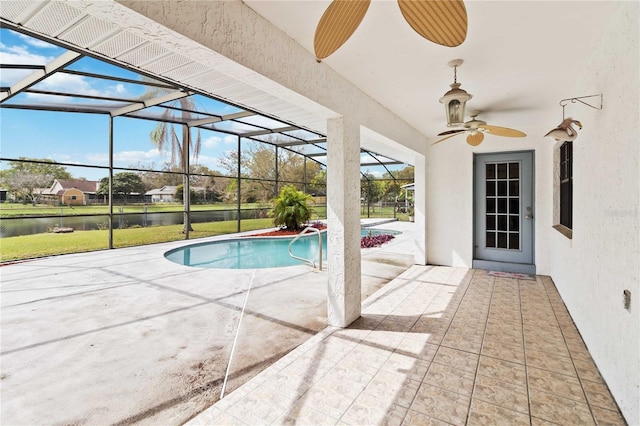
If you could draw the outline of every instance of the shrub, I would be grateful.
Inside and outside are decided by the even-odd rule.
[[[312,197],[302,191],[298,191],[293,185],[286,185],[281,191],[278,198],[272,199],[272,209],[269,216],[274,218],[273,221],[276,226],[280,226],[284,225],[287,229],[294,230],[300,229],[311,217],[313,213],[313,209],[311,205],[313,201]]]
[[[382,234],[380,235],[369,235],[361,237],[361,248],[367,248],[378,247],[394,238],[394,236],[390,234]]]

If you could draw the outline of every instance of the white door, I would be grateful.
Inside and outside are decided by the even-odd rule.
[[[474,258],[474,267],[511,272],[535,273],[534,256],[534,206],[533,151],[475,155],[474,163],[474,215],[475,219]]]

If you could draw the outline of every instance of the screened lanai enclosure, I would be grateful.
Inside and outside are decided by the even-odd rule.
[[[285,185],[292,185],[314,198],[314,220],[326,219],[326,173],[327,145],[326,136],[224,100],[224,93],[214,96],[112,63],[28,33],[3,21],[1,31],[1,93],[2,147],[0,162],[0,236],[6,244],[11,237],[28,236],[34,240],[52,233],[60,234],[54,248],[36,250],[27,256],[93,250],[200,237],[273,227],[269,204]],[[413,167],[364,149],[361,153],[361,216],[408,218],[411,202],[402,186],[413,182]],[[184,66],[143,45],[120,57],[126,62],[126,55],[148,56],[151,69],[170,77],[174,68],[184,75]],[[190,80],[196,86],[200,78],[207,78],[206,68],[189,65]],[[104,49],[118,49],[117,42],[112,40]],[[3,250],[3,260],[10,260],[8,250]]]

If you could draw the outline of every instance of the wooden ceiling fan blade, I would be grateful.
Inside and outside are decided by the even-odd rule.
[[[449,135],[431,144],[432,145],[434,145],[444,141],[448,139],[458,135],[458,132],[455,133],[450,135]]]
[[[487,125],[478,126],[483,128],[493,135],[507,137],[524,137],[527,135],[520,131],[514,129],[497,126]]]
[[[314,39],[314,50],[317,59],[324,59],[333,53],[347,41],[359,26],[365,15],[370,4],[370,0],[334,0],[325,11],[320,20],[316,28]]]
[[[423,37],[437,44],[449,47],[454,47],[463,43],[466,38],[468,25],[466,8],[462,0],[397,0],[403,16],[412,28]]]
[[[454,130],[451,130],[442,132],[437,135],[438,136],[443,136],[447,135],[454,134],[466,131],[466,129],[458,129]]]
[[[484,135],[481,131],[476,133],[471,133],[467,136],[466,140],[469,145],[473,146],[477,146],[482,143],[484,139]]]

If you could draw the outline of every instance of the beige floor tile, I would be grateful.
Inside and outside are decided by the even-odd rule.
[[[217,416],[209,417],[199,416],[189,422],[189,426],[201,426],[217,425],[240,426],[244,426],[248,424],[235,417],[225,412],[220,412]]]
[[[338,373],[338,374],[329,373],[314,385],[312,389],[320,389],[329,391],[347,397],[355,398],[366,386],[373,376],[367,376],[363,373],[354,370],[347,367],[343,367],[343,370],[347,372],[351,370],[355,373],[349,376],[355,379],[350,381],[347,374]]]
[[[527,372],[529,387],[531,391],[539,391],[553,394],[565,398],[572,399],[576,401],[586,403],[584,392],[578,378],[568,376],[550,371],[529,367]]]
[[[260,386],[266,389],[271,389],[275,392],[283,392],[288,393],[297,392],[297,394],[301,396],[309,390],[315,381],[313,377],[308,377],[306,371],[289,366],[273,375]]]
[[[473,395],[473,398],[525,414],[529,415],[529,401],[527,387],[522,385],[517,385],[512,383],[501,381],[493,377],[478,375],[476,378]]]
[[[600,408],[601,407],[592,407],[592,411],[598,425],[623,426],[627,425],[625,421],[618,410],[613,411]]]
[[[498,406],[481,401],[473,400],[471,404],[467,425],[471,426],[474,425],[492,426],[497,425],[516,425],[529,426],[530,424],[529,415],[510,410],[506,408]]]
[[[586,394],[589,405],[595,406],[609,410],[615,411],[619,410],[606,384],[587,381],[583,381],[582,385]]]
[[[292,398],[288,398],[285,394],[276,394],[269,392],[263,392],[258,389],[250,393],[226,410],[226,413],[251,425],[268,424],[274,422],[280,418],[283,411],[290,405],[294,405],[296,401]]]
[[[547,370],[573,377],[577,377],[576,371],[574,367],[574,364],[571,358],[552,353],[533,350],[527,347],[526,356],[527,365],[533,367]]]
[[[470,398],[469,396],[453,392],[431,385],[422,384],[410,409],[430,417],[453,424],[464,424],[468,413]]]
[[[403,339],[405,337],[405,333],[396,331],[392,331],[382,330],[376,329],[364,338],[362,340],[362,344],[367,344],[387,350],[392,351],[396,348]]]
[[[279,419],[272,424],[277,425],[303,425],[307,426],[326,425],[333,425],[337,424],[338,420],[311,408],[304,401],[300,401],[294,405]],[[213,423],[215,424],[226,425],[225,423]]]
[[[542,419],[535,417],[531,417],[531,425],[534,426],[555,426],[560,424],[558,423],[552,422]]]
[[[404,375],[396,373],[392,373],[385,371],[380,371],[371,381],[362,393],[370,395],[376,398],[382,403],[386,401],[392,402],[403,407],[409,407],[414,399],[421,384],[421,382],[409,379],[407,379]]]
[[[341,361],[342,363],[351,361],[378,369],[381,365],[382,366],[393,352],[393,349],[381,348],[377,345],[372,344],[368,342],[362,342],[346,355],[344,359]]]
[[[450,423],[444,422],[415,411],[409,410],[402,424],[404,426],[450,426]]]
[[[428,343],[428,337],[413,334],[409,334],[398,346],[394,352],[410,356],[424,360],[431,361],[434,357],[439,347],[438,345]]]
[[[461,334],[447,333],[441,343],[441,345],[447,347],[460,350],[474,353],[479,354],[482,347],[482,339]]]
[[[486,329],[485,336],[506,335],[511,337],[515,337],[523,339],[522,327],[509,323],[509,324],[502,322],[494,322],[490,319]]]
[[[356,369],[343,365],[338,365],[328,372],[320,381],[315,382],[319,384],[328,380],[338,382],[345,382],[361,384],[363,386],[369,383],[369,382],[375,374],[374,369]]]
[[[506,361],[524,364],[525,360],[524,349],[519,346],[513,346],[492,342],[485,342],[482,346],[481,355],[501,359]]]
[[[505,345],[517,347],[523,347],[524,343],[523,342],[523,338],[519,336],[515,337],[506,335],[492,335],[488,336],[485,336],[484,343],[490,343],[498,345]]]
[[[479,355],[471,352],[468,352],[441,346],[438,350],[434,358],[434,362],[447,365],[456,368],[467,371],[474,372],[477,370]]]
[[[490,357],[480,356],[478,370],[478,374],[493,377],[499,380],[522,386],[526,386],[527,382],[525,365]]]
[[[367,314],[363,313],[360,318],[359,318],[350,325],[349,325],[348,329],[356,329],[371,330],[375,329],[380,322],[385,318],[380,315],[375,315]]]
[[[338,419],[344,414],[353,402],[356,396],[349,396],[326,389],[314,387],[310,390],[299,400],[300,408],[309,409],[316,411],[333,418]]]
[[[588,360],[582,359],[574,359],[573,362],[578,373],[578,377],[582,380],[586,380],[590,381],[604,384],[603,379],[597,367],[593,361],[589,359]]]
[[[365,425],[398,426],[402,423],[407,412],[407,408],[386,400],[382,400],[379,398],[369,394],[361,394],[342,417],[341,421],[347,424],[356,426]]]
[[[437,333],[441,332],[448,327],[450,321],[439,317],[422,316],[421,318],[416,321],[411,330],[414,332],[425,333]]]
[[[567,339],[566,342],[567,347],[570,353],[572,358],[577,359],[591,360],[591,357],[586,346],[581,339]]]
[[[347,328],[336,331],[332,334],[333,336],[358,343],[368,336],[373,330],[360,328],[355,328]]]
[[[525,342],[529,343],[534,342],[547,342],[564,345],[565,343],[562,333],[559,328],[552,327],[548,327],[544,329],[536,329],[532,331],[530,328],[524,328],[524,338]]]
[[[424,383],[439,387],[454,392],[466,395],[471,395],[475,376],[475,374],[471,372],[451,367],[446,365],[433,362],[430,367],[423,381]]]
[[[624,420],[549,277],[536,277],[536,281],[496,278],[483,271],[470,271],[457,268],[428,267],[419,269],[391,284],[363,307],[363,317],[346,329],[330,328],[310,339],[278,363],[254,385],[247,384],[212,408],[199,424],[285,424],[354,426],[358,425],[497,425],[528,424],[533,426],[602,424],[623,425]],[[457,271],[459,278],[468,275],[460,286],[448,285]]]
[[[400,332],[409,332],[415,324],[416,320],[397,320],[399,319],[392,320],[386,319],[377,326],[376,331],[383,330],[387,331]]]
[[[396,352],[392,354],[382,366],[380,370],[401,374],[409,379],[420,381],[424,378],[431,363],[432,362],[405,355]]]
[[[564,425],[594,425],[595,423],[587,404],[547,393],[536,391],[530,392],[531,410],[531,416]]]
[[[531,350],[550,353],[553,354],[566,357],[571,357],[568,349],[563,343],[548,341],[533,341],[527,340],[525,335],[525,343],[527,350]]]

